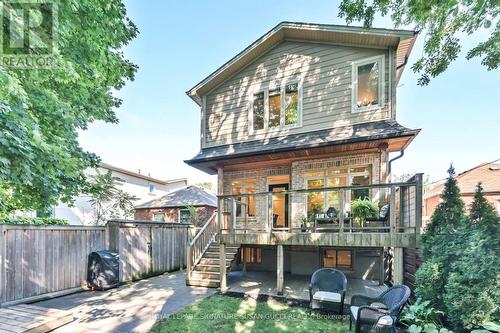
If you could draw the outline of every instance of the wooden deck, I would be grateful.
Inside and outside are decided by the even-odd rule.
[[[28,305],[18,305],[5,308],[0,308],[0,333],[42,333],[47,332],[71,322],[73,320],[73,316],[71,312]]]
[[[248,295],[254,298],[261,295],[277,296],[276,272],[248,271],[245,275],[240,271],[229,272],[228,281],[229,291]],[[304,300],[309,301],[309,295],[308,286],[310,282],[310,276],[300,275],[285,274],[284,281],[283,297],[296,300]],[[384,285],[379,285],[378,281],[355,279],[348,278],[348,287],[345,303],[349,305],[352,294],[363,294],[372,297],[377,296],[388,288]]]

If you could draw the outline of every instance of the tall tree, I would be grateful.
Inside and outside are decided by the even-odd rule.
[[[422,236],[422,253],[425,261],[418,271],[416,276],[417,282],[417,295],[425,300],[431,301],[433,306],[439,310],[444,311],[444,302],[443,297],[445,290],[446,280],[451,268],[450,264],[462,255],[465,239],[456,236],[462,233],[467,224],[466,216],[464,210],[464,204],[460,197],[460,192],[455,177],[455,172],[452,164],[448,170],[449,176],[445,183],[441,198],[442,202],[438,206],[432,216],[431,221]]]
[[[87,129],[89,123],[98,120],[113,123],[118,123],[114,110],[122,103],[113,93],[123,87],[126,80],[133,80],[137,67],[125,58],[121,50],[137,35],[138,30],[127,16],[125,7],[121,0],[58,1],[58,27],[53,50],[54,66],[49,69],[19,69],[0,66],[0,215],[16,209],[45,210],[59,200],[70,202],[75,195],[88,190],[89,185],[84,174],[85,168],[97,166],[99,159],[95,154],[83,150],[78,143],[78,131]],[[21,24],[20,20],[12,20],[13,24]],[[9,7],[9,1],[1,3]]]
[[[478,328],[489,322],[500,322],[500,313],[497,308],[500,303],[500,274],[498,269],[500,265],[500,219],[491,205],[485,198],[481,182],[476,187],[473,203],[470,208],[470,217],[471,223],[458,237],[465,240],[463,253],[455,262],[451,263],[451,271],[447,278],[444,297],[445,312],[456,332]]]
[[[443,1],[437,0],[415,1],[387,0],[343,0],[340,5],[339,17],[344,17],[349,24],[355,21],[362,21],[365,27],[371,27],[376,13],[383,16],[390,15],[395,27],[410,26],[425,33],[425,43],[422,57],[416,61],[412,68],[421,75],[417,82],[421,85],[427,85],[431,78],[443,73],[448,67],[450,63],[456,59],[461,51],[460,34],[472,35],[478,38],[478,32],[485,29],[490,32],[489,39],[477,43],[466,55],[467,59],[481,57],[481,63],[489,70],[497,69],[500,64],[500,22],[497,17],[500,12],[498,0],[483,0],[479,1],[461,0]]]

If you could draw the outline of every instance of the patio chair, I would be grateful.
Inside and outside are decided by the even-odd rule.
[[[382,222],[383,225],[386,226],[388,225],[388,222],[390,214],[390,206],[387,204],[380,208],[379,217],[377,218],[367,217],[365,221],[365,222],[369,223],[372,222]]]
[[[347,288],[347,280],[344,274],[338,270],[327,268],[323,268],[314,272],[311,278],[311,283],[309,284],[310,306],[313,309],[321,309],[335,311],[342,315],[343,310],[345,295]]]
[[[355,333],[367,331],[362,328],[376,328],[378,332],[393,332],[402,310],[409,298],[411,291],[406,285],[397,285],[383,292],[380,296],[373,298],[364,295],[356,294],[351,297],[350,318],[350,331],[354,322],[355,328]]]

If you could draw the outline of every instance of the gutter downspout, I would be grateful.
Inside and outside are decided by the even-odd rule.
[[[404,150],[401,150],[399,155],[395,157],[390,160],[389,159],[388,166],[388,174],[391,180],[392,176],[392,162],[398,159],[399,159],[404,156]]]

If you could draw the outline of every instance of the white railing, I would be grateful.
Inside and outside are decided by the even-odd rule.
[[[199,261],[203,255],[210,245],[210,243],[214,240],[217,233],[217,213],[214,213],[208,220],[195,236],[192,241],[188,244],[187,249],[187,271],[188,279],[191,278],[191,273],[193,268]]]

